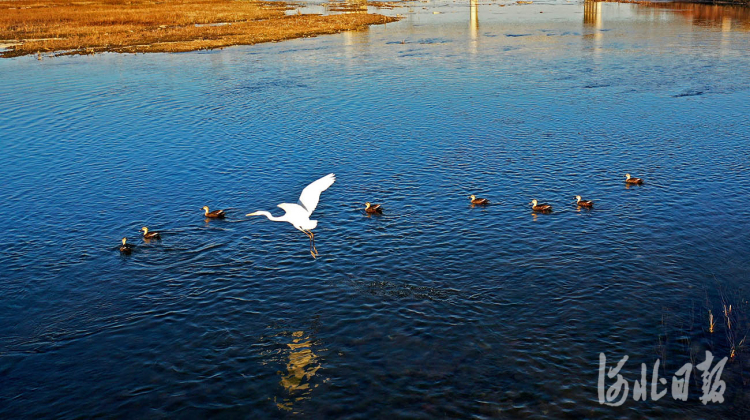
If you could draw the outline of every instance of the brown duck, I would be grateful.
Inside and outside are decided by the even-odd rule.
[[[628,184],[642,185],[643,184],[643,180],[641,178],[637,178],[631,177],[632,176],[628,173],[624,176],[626,176],[626,181],[624,181]]]
[[[484,198],[476,198],[474,194],[470,196],[471,204],[476,205],[486,205],[490,203],[490,202],[488,199]]]
[[[139,230],[143,232],[143,238],[146,239],[160,239],[160,234],[157,232],[149,232],[148,228],[144,226]]]
[[[225,210],[216,210],[209,212],[209,207],[204,205],[201,209],[205,211],[205,217],[210,218],[225,218]]]
[[[579,195],[575,197],[577,201],[577,204],[579,207],[592,208],[594,203],[593,201],[587,200],[582,200],[582,197]]]
[[[125,242],[127,242],[127,238],[125,237],[123,238],[122,239],[122,245],[119,247],[119,251],[123,254],[127,255],[131,254],[132,250],[132,247]]]
[[[548,204],[538,204],[538,201],[535,199],[528,203],[532,205],[532,210],[538,212],[551,212],[552,210],[552,206]]]
[[[370,202],[366,202],[365,205],[365,212],[369,214],[381,214],[384,212],[383,211],[380,204],[371,204]]]

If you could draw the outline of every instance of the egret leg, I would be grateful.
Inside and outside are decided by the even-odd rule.
[[[313,250],[315,255],[319,255],[319,254],[315,246],[314,233],[310,231],[304,231],[308,236],[309,240],[310,239],[311,251],[312,253]]]
[[[310,240],[310,252],[314,259],[316,256],[317,250],[313,251],[315,249],[314,246],[314,240],[311,232],[304,230],[300,229],[300,230],[307,235]]]
[[[315,246],[315,240],[314,233],[310,231],[311,238],[312,244],[313,249],[316,255],[320,255],[319,254]]]

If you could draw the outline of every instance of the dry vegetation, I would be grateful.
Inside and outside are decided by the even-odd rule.
[[[364,13],[331,15],[327,16],[303,14],[286,15],[285,11],[295,7],[285,3],[223,0],[167,0],[160,2],[137,0],[126,1],[115,0],[70,1],[62,0],[0,0],[0,44],[11,44],[0,56],[11,57],[42,52],[55,52],[59,54],[82,54],[106,51],[123,52],[177,52],[224,47],[234,45],[244,45],[360,29],[368,25],[391,22],[397,18]]]

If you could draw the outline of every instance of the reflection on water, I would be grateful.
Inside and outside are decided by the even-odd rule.
[[[470,32],[472,40],[476,40],[478,35],[479,22],[478,15],[478,0],[470,0]]]
[[[632,13],[641,16],[650,16],[653,21],[662,21],[666,17],[672,18],[681,17],[687,22],[692,25],[717,29],[726,34],[736,30],[745,31],[750,31],[750,8],[741,6],[732,6],[690,3],[656,2],[649,3],[645,2],[629,4]],[[583,26],[591,31],[585,34],[584,38],[593,40],[594,52],[598,54],[601,48],[603,36],[603,2],[594,0],[584,0]],[[722,46],[721,51],[724,52],[728,48],[729,38],[722,38],[721,42]],[[609,10],[618,13],[621,11],[614,9]]]
[[[478,38],[479,21],[478,18],[478,0],[470,0],[470,22],[469,26],[470,40],[470,52],[473,54],[477,54]]]
[[[735,30],[750,31],[750,7],[705,4],[685,3],[646,3],[636,5],[636,13],[641,14],[657,13],[666,12],[680,16],[693,25],[716,28],[724,31]]]
[[[597,29],[601,29],[602,25],[602,3],[598,1],[586,0],[584,3],[584,21],[585,26],[591,27]]]
[[[598,1],[586,0],[584,3],[584,27],[592,31],[584,36],[587,38],[593,40],[593,47],[594,53],[598,55],[601,51],[601,47],[603,35],[601,30],[603,26],[602,21],[602,3]]]
[[[309,336],[305,337],[303,331],[297,331],[292,334],[293,339],[292,342],[287,344],[289,348],[288,359],[286,367],[286,372],[279,372],[281,379],[280,383],[284,388],[288,395],[282,402],[277,402],[278,408],[288,411],[293,411],[293,406],[295,402],[310,398],[311,389],[317,387],[317,385],[311,387],[311,381],[313,377],[320,368],[317,355],[312,351],[313,343]]]
[[[344,44],[347,46],[350,46],[358,44],[366,44],[369,40],[369,27],[364,27],[364,28],[352,31],[346,31],[341,34],[344,40]]]

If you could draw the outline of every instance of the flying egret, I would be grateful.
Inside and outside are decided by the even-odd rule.
[[[320,194],[331,186],[335,181],[335,174],[328,174],[305,187],[302,192],[299,199],[298,204],[282,203],[277,206],[285,211],[284,215],[277,217],[266,211],[257,211],[246,215],[249,216],[263,215],[272,221],[287,222],[291,224],[297,229],[306,234],[310,240],[310,249],[311,255],[315,258],[318,253],[315,247],[313,229],[317,227],[317,220],[310,220],[310,216],[315,209],[319,201]]]

